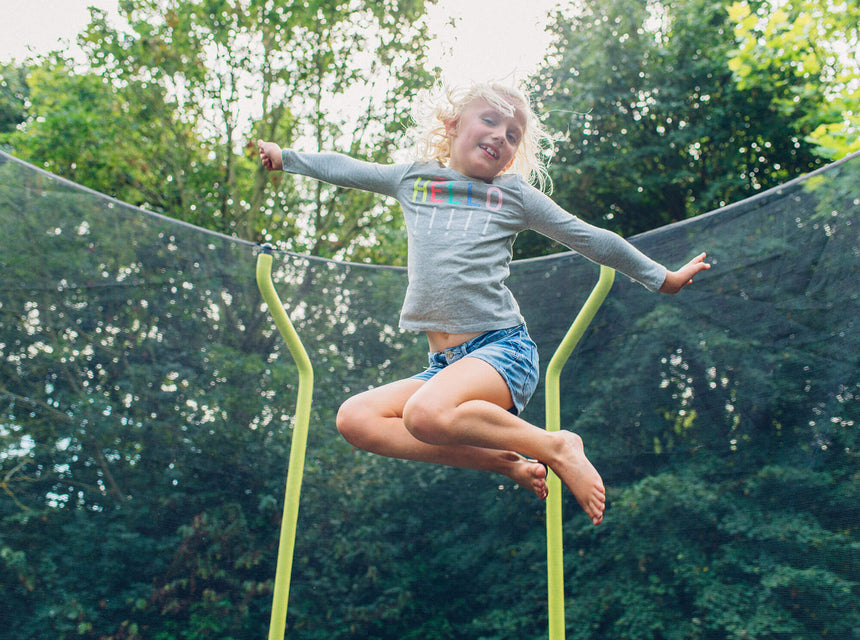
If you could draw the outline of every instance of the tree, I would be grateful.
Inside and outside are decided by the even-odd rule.
[[[771,110],[769,97],[758,91],[736,87],[726,61],[733,50],[727,13],[720,3],[690,0],[673,4],[635,0],[578,3],[559,15],[553,28],[557,36],[555,48],[539,78],[544,110],[553,129],[562,133],[558,156],[552,173],[557,200],[569,210],[590,221],[629,235],[705,212],[788,180],[821,164],[805,137],[812,130],[800,124],[801,112],[788,115]]]
[[[13,63],[0,65],[0,135],[13,131],[16,127],[26,119],[26,110],[25,105],[29,91],[26,81],[26,69]]]
[[[31,105],[22,128],[7,139],[19,157],[135,205],[145,206],[197,225],[253,241],[271,241],[286,248],[319,255],[401,262],[406,240],[397,210],[379,197],[266,174],[258,162],[253,142],[258,136],[311,150],[338,150],[375,160],[389,160],[401,139],[411,96],[429,77],[423,69],[423,0],[404,2],[319,2],[300,4],[283,2],[200,0],[167,6],[156,0],[130,0],[120,5],[128,26],[122,31],[110,25],[104,12],[92,8],[90,25],[80,39],[88,58],[86,70],[77,70],[60,53],[44,58],[30,70]]]
[[[296,375],[253,286],[254,248],[126,207],[5,158],[0,156],[0,257],[4,275],[0,290],[0,638],[245,638],[263,635],[267,626]],[[858,421],[860,417],[855,282],[858,160],[853,159],[751,203],[639,238],[639,248],[668,262],[703,241],[724,257],[683,296],[660,299],[620,277],[562,376],[564,426],[582,434],[609,490],[606,523],[594,529],[569,494],[564,508],[568,635],[572,637],[685,638],[849,637],[858,624]],[[395,322],[407,275],[400,271],[278,254],[276,284],[311,354],[317,376],[288,620],[290,638],[428,638],[505,640],[546,636],[544,505],[503,478],[382,458],[352,449],[334,430],[335,409],[347,394],[412,373],[424,350],[419,336],[397,332]],[[594,266],[578,255],[512,264],[511,282],[543,355],[552,353],[596,276]],[[540,392],[527,409],[527,420],[541,425]]]
[[[816,152],[827,158],[834,160],[860,149],[860,65],[856,53],[860,44],[860,6],[851,2],[834,3],[828,0],[792,0],[788,2],[736,2],[728,8],[738,46],[728,63],[741,89],[754,88],[770,97],[773,109],[794,118],[794,128],[801,133],[810,131],[807,138],[816,145]]]
[[[166,9],[153,0],[136,0],[125,5],[132,36],[112,30],[97,13],[87,36],[94,68],[120,81],[145,78],[176,98],[178,112],[199,117],[216,177],[206,191],[209,215],[228,231],[245,239],[277,241],[288,248],[323,256],[363,254],[374,244],[373,227],[400,226],[390,207],[369,194],[341,192],[320,184],[295,186],[292,180],[271,180],[258,163],[253,143],[256,137],[311,146],[313,150],[340,150],[371,159],[388,159],[397,142],[397,125],[402,121],[404,106],[422,77],[423,1],[368,3],[318,2],[302,5],[244,0],[238,4],[215,0],[197,0]]]
[[[120,91],[106,78],[91,72],[75,72],[71,61],[60,54],[44,56],[36,65],[27,69],[28,105],[22,126],[4,137],[18,156],[56,174],[127,202],[161,211],[176,212],[178,217],[197,223],[204,222],[190,205],[189,174],[196,175],[184,167],[197,167],[206,172],[205,154],[196,141],[194,121],[184,121],[162,92],[141,82],[127,84]]]

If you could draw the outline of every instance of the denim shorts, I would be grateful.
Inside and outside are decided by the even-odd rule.
[[[428,380],[447,366],[467,356],[477,358],[486,362],[499,372],[507,384],[515,405],[509,410],[515,415],[520,415],[537,387],[539,372],[538,349],[528,334],[525,323],[515,327],[486,332],[462,344],[448,349],[443,352],[432,352],[428,354],[429,366],[422,372],[411,377],[415,379]]]

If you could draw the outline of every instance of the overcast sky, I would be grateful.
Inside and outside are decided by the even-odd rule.
[[[533,71],[544,56],[547,40],[543,30],[548,12],[558,0],[439,0],[438,4],[429,8],[433,33],[439,34],[431,47],[432,60],[441,64],[449,80],[500,79],[512,74],[522,77]],[[43,53],[53,49],[69,47],[88,22],[87,6],[95,6],[107,11],[109,15],[116,15],[117,0],[43,0],[33,3],[22,0],[0,0],[0,61],[7,62],[13,58],[21,61],[32,53]],[[456,18],[458,26],[455,30],[446,24],[451,17]]]

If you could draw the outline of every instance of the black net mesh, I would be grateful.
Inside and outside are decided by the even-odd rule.
[[[257,247],[121,204],[0,154],[0,517],[0,638],[248,638],[266,635],[297,378],[289,356],[261,302],[254,278]],[[856,156],[748,201],[635,238],[635,244],[662,263],[677,267],[705,249],[714,267],[676,297],[656,295],[620,277],[562,375],[562,424],[580,433],[609,490],[606,523],[594,529],[569,495],[564,503],[567,634],[572,638],[853,638],[860,627],[860,465],[858,461],[858,232],[860,225],[860,158]],[[545,540],[542,503],[502,477],[381,458],[354,450],[337,435],[333,419],[340,401],[353,392],[413,374],[425,364],[426,341],[396,328],[406,277],[402,269],[346,264],[275,252],[275,284],[314,363],[315,389],[288,620],[290,638],[546,638]],[[514,263],[510,280],[546,364],[597,278],[597,267],[572,253]],[[543,424],[543,393],[540,387],[523,417]]]

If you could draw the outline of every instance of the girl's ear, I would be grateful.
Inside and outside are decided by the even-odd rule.
[[[445,130],[448,136],[452,137],[456,136],[457,131],[459,122],[458,118],[455,117],[445,121]]]

